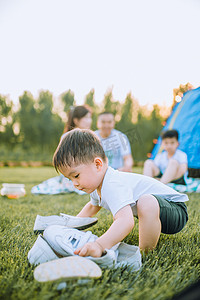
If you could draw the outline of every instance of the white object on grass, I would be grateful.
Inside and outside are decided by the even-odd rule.
[[[79,248],[81,248],[87,243],[91,242],[95,242],[98,237],[90,231],[85,232],[75,229],[70,229],[63,226],[53,225],[46,228],[43,234],[45,239],[56,253],[63,256],[75,256],[74,251]],[[106,250],[104,255],[100,257],[96,257],[88,256],[86,257],[93,261],[101,267],[108,268],[112,268],[117,262],[118,250],[113,249],[104,249]]]
[[[47,216],[43,216],[37,215],[35,220],[34,227],[34,232],[42,233],[48,226],[54,225],[58,225],[65,226],[69,228],[81,229],[82,230],[87,228],[97,223],[98,219],[97,218],[85,217],[78,217],[69,215],[62,213],[60,213],[60,216],[56,215]]]
[[[52,248],[59,254],[63,256],[69,256],[74,255],[74,251],[79,248],[83,247],[86,243],[90,242],[94,242],[97,238],[97,236],[93,234],[89,231],[84,232],[79,230],[58,225],[53,225],[47,227],[44,232],[43,235],[45,239]]]
[[[2,184],[3,188],[1,190],[1,194],[2,196],[6,196],[11,199],[16,199],[20,197],[25,196],[26,192],[25,189],[25,185],[23,184],[14,184],[8,183],[4,183]]]
[[[44,238],[40,234],[34,245],[28,254],[28,259],[30,263],[34,265],[57,259],[59,255],[64,256],[75,256],[74,251],[78,248],[89,242],[94,242],[98,237],[89,231],[85,232],[74,229],[70,229],[63,226],[56,225],[52,225],[47,228],[44,232]],[[138,271],[142,265],[141,255],[140,250],[138,246],[131,245],[121,242],[114,246],[110,249],[106,249],[105,253],[102,257],[97,257],[87,256],[87,258],[94,262],[103,268],[116,268],[125,267],[132,272]]]
[[[58,259],[58,257],[54,252],[53,250],[41,235],[39,235],[33,246],[28,253],[28,260],[30,264],[36,265],[47,262],[53,260]]]
[[[85,278],[97,278],[101,277],[102,273],[102,272],[99,266],[89,259],[77,256],[72,256],[70,257],[60,258],[59,260],[55,260],[41,264],[34,270],[34,277],[37,281],[42,282],[62,280],[72,279]]]

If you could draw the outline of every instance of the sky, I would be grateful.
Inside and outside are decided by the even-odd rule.
[[[49,90],[56,100],[60,95],[70,89],[74,92],[76,103],[80,105],[84,103],[84,99],[91,89],[95,89],[95,102],[101,103],[106,92],[111,88],[114,100],[124,101],[130,91],[141,105],[147,105],[158,104],[171,106],[173,97],[173,88],[177,88],[181,84],[189,82],[196,88],[200,86],[200,0],[60,0],[0,0],[0,95],[7,95],[16,103],[25,90],[29,91],[37,98],[41,90]]]

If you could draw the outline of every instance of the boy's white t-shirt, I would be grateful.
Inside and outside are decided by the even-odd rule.
[[[184,202],[189,200],[187,194],[182,194],[176,191],[168,186],[153,178],[143,175],[132,173],[125,172],[121,172],[110,167],[108,167],[103,182],[101,190],[101,200],[96,190],[90,194],[90,199],[91,203],[95,206],[99,206],[103,207],[108,210],[114,215],[121,209],[127,205],[131,205],[132,211],[133,209],[133,214],[137,216],[137,209],[136,205],[137,201],[141,195],[148,194],[152,194],[157,195],[164,196],[166,200],[176,202]]]
[[[167,151],[160,152],[162,153],[157,154],[154,160],[155,165],[159,168],[163,175],[168,165],[169,161],[168,155]],[[174,154],[171,158],[172,158],[176,160],[181,164],[186,163],[184,164],[188,164],[187,155],[186,153],[178,149],[177,148]],[[186,176],[188,172],[186,172],[185,174]]]

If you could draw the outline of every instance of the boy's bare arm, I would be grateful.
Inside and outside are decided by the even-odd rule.
[[[92,202],[88,202],[79,213],[77,216],[78,217],[92,217],[102,208],[99,206],[95,206],[90,203]]]
[[[107,248],[109,249],[113,246],[120,242],[130,233],[134,226],[134,219],[132,210],[129,204],[121,209],[117,212],[114,218],[114,221],[110,227],[102,236],[97,239],[97,242],[101,245],[103,249]]]
[[[81,256],[87,256],[91,255],[92,256],[97,257],[101,256],[103,252],[106,248],[109,249],[116,244],[121,241],[130,233],[134,226],[134,219],[132,211],[132,210],[129,204],[118,211],[115,216],[114,221],[108,230],[100,237],[94,242],[92,243],[88,243],[81,248],[82,249],[76,249],[75,254],[79,254]]]

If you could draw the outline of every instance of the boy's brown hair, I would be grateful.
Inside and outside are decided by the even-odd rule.
[[[61,166],[71,167],[73,165],[86,164],[94,161],[95,157],[101,157],[105,163],[106,159],[106,156],[102,146],[99,139],[91,130],[81,129],[74,129],[69,131],[65,136],[60,142],[54,154],[53,159],[53,164],[57,172]]]

